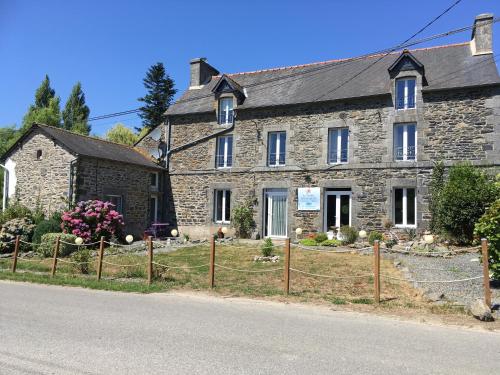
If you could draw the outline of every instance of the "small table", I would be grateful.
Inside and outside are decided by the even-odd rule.
[[[167,236],[168,228],[170,225],[170,223],[153,223],[151,226],[154,237],[157,238],[161,237],[162,234],[164,237]]]

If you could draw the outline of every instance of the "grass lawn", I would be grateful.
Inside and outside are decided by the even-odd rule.
[[[216,286],[212,292],[226,296],[246,296],[285,301],[308,302],[335,305],[373,305],[373,277],[369,275],[361,278],[349,278],[357,275],[372,274],[373,256],[349,253],[327,253],[303,250],[292,246],[290,267],[310,273],[339,277],[344,279],[313,277],[293,271],[290,274],[290,295],[286,297],[283,291],[284,267],[283,247],[276,247],[273,254],[281,256],[277,263],[253,262],[254,255],[260,255],[260,249],[254,246],[239,244],[216,246],[216,264],[230,268],[253,271],[249,274],[216,266],[215,277]],[[146,293],[173,290],[209,290],[208,281],[209,245],[205,244],[177,250],[173,252],[154,255],[154,261],[163,265],[154,265],[154,282],[149,287],[146,282],[146,254],[116,255],[105,255],[101,282],[96,281],[96,262],[94,258],[88,274],[83,275],[71,264],[59,261],[56,276],[50,278],[51,258],[41,259],[33,258],[29,261],[19,259],[18,264],[18,272],[14,275],[8,270],[12,260],[0,259],[0,279],[25,281],[61,285],[81,286],[87,288]],[[448,308],[436,307],[424,302],[419,292],[403,281],[389,281],[381,279],[381,294],[382,302],[377,309],[423,309],[434,312],[447,312]],[[401,278],[401,274],[391,261],[381,259],[381,274]]]

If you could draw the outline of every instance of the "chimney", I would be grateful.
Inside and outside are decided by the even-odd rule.
[[[196,58],[190,61],[190,89],[198,89],[209,82],[210,82],[212,75],[218,75],[220,72],[206,62],[206,58]]]
[[[472,38],[470,43],[472,54],[475,55],[492,54],[492,34],[493,14],[490,13],[480,14],[481,15],[476,16],[472,33]]]

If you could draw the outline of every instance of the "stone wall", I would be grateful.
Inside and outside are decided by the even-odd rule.
[[[22,204],[31,209],[35,209],[38,205],[49,215],[56,211],[66,209],[70,183],[70,163],[76,157],[60,145],[49,139],[38,130],[34,130],[10,156],[10,158],[15,164],[15,176],[17,181],[15,191],[9,193],[15,195],[11,199],[17,200]],[[41,156],[37,159],[37,152],[41,152]]]
[[[124,220],[126,225],[125,229],[127,233],[131,233],[139,237],[149,225],[150,193],[157,193],[161,201],[161,191],[152,191],[150,185],[150,173],[154,171],[139,166],[117,162],[85,157],[80,157],[77,166],[76,197],[77,201],[92,199],[106,199],[106,195],[118,195],[122,196]]]

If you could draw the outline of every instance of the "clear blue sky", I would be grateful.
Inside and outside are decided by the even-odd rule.
[[[356,56],[393,46],[403,41],[452,4],[455,0],[420,0],[416,2],[397,2],[393,0],[359,1],[273,0],[219,1],[215,0],[181,1],[124,0],[120,1],[91,0],[79,1],[32,0],[18,1],[0,0],[0,126],[20,124],[27,109],[34,99],[34,92],[47,72],[63,106],[74,82],[81,81],[92,116],[133,109],[140,106],[136,99],[144,94],[142,80],[148,67],[157,62],[162,61],[180,92],[188,86],[189,60],[195,57],[207,57],[209,62],[222,72],[230,73]],[[469,25],[477,14],[490,12],[500,17],[500,0],[463,0],[456,7],[417,38]],[[108,119],[92,123],[94,134],[102,134],[117,121],[132,127],[140,124],[140,119],[134,114],[122,118]],[[430,46],[470,40],[470,32],[434,41]],[[494,50],[500,52],[500,24],[494,24]]]

